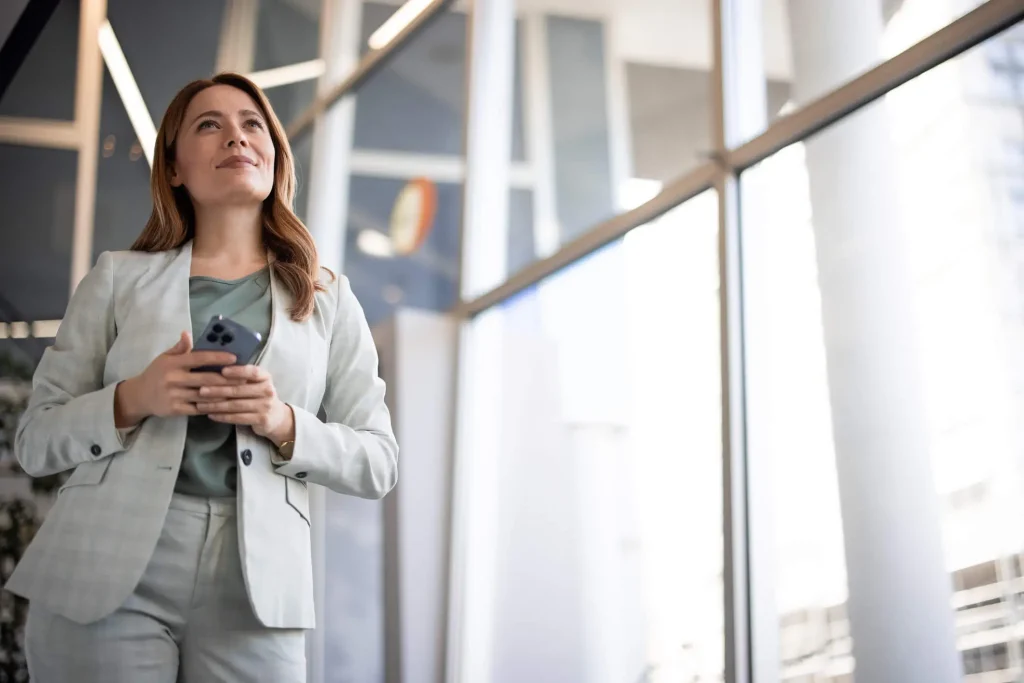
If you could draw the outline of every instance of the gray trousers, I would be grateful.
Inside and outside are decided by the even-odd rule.
[[[250,682],[299,683],[306,682],[305,637],[304,630],[270,629],[257,622],[246,593],[240,562],[234,499],[206,499],[175,494],[154,555],[134,593],[115,613],[95,623],[81,625],[30,604],[25,646],[32,683],[245,683]]]

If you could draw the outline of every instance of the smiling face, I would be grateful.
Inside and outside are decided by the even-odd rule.
[[[202,206],[261,204],[272,192],[275,172],[275,150],[266,119],[258,104],[245,92],[229,85],[214,85],[199,92],[188,105],[175,141],[175,158],[170,169],[170,183],[176,187],[185,186],[194,203]]]

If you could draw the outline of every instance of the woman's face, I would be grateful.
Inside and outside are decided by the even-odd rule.
[[[214,85],[198,93],[189,104],[176,139],[175,161],[171,170],[171,183],[176,187],[185,185],[194,203],[203,206],[253,205],[263,202],[272,191],[274,179],[275,151],[267,123],[260,108],[247,93],[227,85]]]

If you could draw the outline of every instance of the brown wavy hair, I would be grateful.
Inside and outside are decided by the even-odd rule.
[[[270,194],[263,204],[263,243],[275,257],[271,267],[293,296],[294,304],[290,311],[293,321],[303,321],[313,312],[315,292],[325,289],[319,278],[320,268],[316,246],[311,234],[293,210],[296,182],[293,156],[283,128],[262,90],[248,78],[234,73],[221,73],[209,79],[196,80],[183,87],[173,98],[164,115],[157,135],[151,177],[152,213],[144,229],[131,248],[135,251],[156,252],[179,248],[195,236],[195,210],[185,186],[173,187],[171,183],[172,165],[175,160],[177,138],[187,109],[194,97],[205,89],[217,85],[231,86],[248,94],[262,110],[275,150],[274,183]]]

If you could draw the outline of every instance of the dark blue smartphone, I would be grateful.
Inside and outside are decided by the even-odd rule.
[[[251,362],[260,346],[262,341],[261,335],[234,321],[223,316],[217,315],[210,320],[201,336],[194,341],[193,351],[221,351],[234,354],[236,358],[236,365],[245,365]],[[224,366],[205,366],[192,369],[193,372],[220,372]]]

